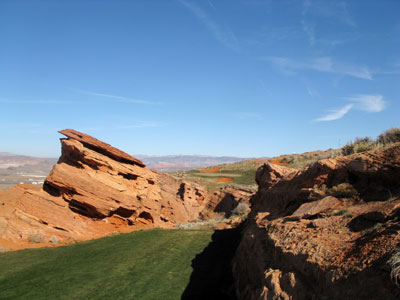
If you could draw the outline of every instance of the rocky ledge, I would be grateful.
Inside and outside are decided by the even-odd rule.
[[[125,232],[145,228],[174,228],[176,224],[189,222],[195,219],[207,217],[218,205],[218,197],[222,199],[227,198],[228,193],[220,193],[210,201],[210,195],[202,186],[187,182],[181,182],[166,174],[161,174],[149,169],[138,159],[88,135],[71,129],[59,131],[68,138],[61,138],[62,154],[58,161],[45,181],[42,189],[32,185],[18,185],[8,190],[0,190],[0,247],[7,249],[17,249],[31,247],[39,247],[50,243],[57,244],[96,238],[115,232]],[[249,201],[250,193],[245,200]],[[233,202],[238,200],[233,197]]]
[[[387,262],[393,254],[400,241],[400,143],[379,150],[319,161],[302,171],[295,170],[271,164],[264,165],[257,172],[258,191],[252,200],[252,209],[244,229],[242,238],[233,262],[233,272],[238,299],[400,299],[400,290],[391,279],[391,270]]]

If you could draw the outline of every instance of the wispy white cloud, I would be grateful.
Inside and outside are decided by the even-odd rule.
[[[256,30],[249,32],[247,36],[244,37],[240,40],[244,43],[252,47],[255,45],[273,45],[279,42],[280,43],[285,41],[289,41],[293,42],[296,40],[301,39],[301,30],[295,26],[286,26],[276,27],[266,26],[262,26]]]
[[[50,100],[16,100],[0,99],[0,103],[9,104],[49,104],[51,105],[64,104],[77,103],[73,101],[68,101]]]
[[[320,95],[318,91],[308,86],[307,85],[307,90],[308,94],[312,97],[319,97]]]
[[[151,105],[155,105],[162,104],[159,102],[153,102],[145,100],[128,98],[128,97],[121,96],[109,94],[94,92],[89,91],[81,90],[74,89],[74,90],[87,95],[96,96],[105,98],[112,99],[116,102],[131,103],[140,104]]]
[[[217,22],[203,9],[194,2],[186,0],[178,0],[181,4],[191,11],[207,28],[211,32],[215,39],[225,46],[236,51],[240,50],[239,49],[239,45],[238,40],[236,36],[229,27],[223,25]],[[213,4],[209,2],[209,4],[215,11],[215,8]]]
[[[359,95],[347,98],[352,102],[353,102],[356,109],[362,110],[368,112],[380,112],[384,110],[386,106],[386,102],[383,100],[383,96],[378,94],[374,95],[371,95],[366,94],[362,95]]]
[[[346,1],[336,1],[314,0],[304,0],[303,3],[302,15],[304,16],[311,15],[322,18],[326,19],[327,18],[333,19],[346,25],[353,27],[357,26],[354,20],[349,11],[348,6]]]
[[[138,99],[134,99],[127,97],[109,94],[94,92],[84,90],[76,89],[70,89],[76,92],[87,95],[93,96],[110,99],[113,102],[129,103],[149,105],[158,105],[163,104],[160,102],[154,102]],[[70,104],[82,104],[89,103],[93,102],[89,100],[81,100],[77,101],[71,100],[66,101],[66,100],[40,100],[35,99],[25,100],[20,100],[0,99],[0,103],[9,104],[39,104],[47,105]]]
[[[208,3],[210,7],[214,10],[216,10],[216,9],[213,3],[212,4],[212,0],[208,0]]]
[[[315,120],[316,121],[320,122],[321,121],[330,121],[337,120],[345,116],[350,110],[353,106],[353,104],[348,104],[343,107],[338,109],[332,110],[331,111],[331,112],[324,116],[320,117]]]
[[[259,119],[257,120],[261,119],[261,116],[259,114],[250,112],[240,112],[235,114],[234,115],[234,116],[242,120],[251,119]]]
[[[121,100],[126,99],[125,97],[113,95],[101,93],[92,92],[88,91],[84,91],[80,90],[80,92],[81,92],[88,95],[98,96],[103,97],[115,99]]]
[[[356,24],[349,12],[347,4],[345,1],[333,1],[307,0],[303,0],[302,5],[301,23],[303,32],[305,33],[311,46],[313,46],[318,42],[322,42],[329,45],[334,46],[345,42],[345,39],[337,39],[332,40],[322,39],[317,38],[316,34],[316,30],[318,23],[327,19],[332,19],[336,22],[339,22],[348,26],[355,27]]]
[[[354,65],[352,64],[334,61],[331,57],[320,57],[305,61],[300,61],[294,60],[284,57],[268,57],[262,59],[270,62],[283,72],[287,74],[292,75],[296,74],[296,70],[304,70],[308,69],[323,72],[341,74],[354,77],[363,79],[372,80],[372,73],[367,67]]]
[[[302,21],[301,19],[302,28],[303,30],[306,34],[308,38],[309,42],[312,46],[315,45],[316,41],[316,39],[314,27],[313,25],[306,23],[304,19]]]
[[[309,24],[308,23],[306,20],[306,16],[311,5],[311,1],[309,0],[304,0],[303,3],[302,16],[301,23],[303,32],[305,33],[311,46],[314,46],[316,41],[314,26]]]
[[[339,119],[345,116],[351,109],[355,109],[372,113],[377,113],[383,111],[386,107],[386,101],[384,101],[382,95],[371,95],[366,94],[362,95],[358,95],[345,98],[351,102],[341,108],[333,110],[328,114],[317,119],[314,121],[331,121]]]

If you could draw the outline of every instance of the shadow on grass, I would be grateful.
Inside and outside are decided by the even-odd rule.
[[[215,299],[226,300],[224,299],[236,300],[233,283],[232,266],[232,260],[240,240],[241,225],[236,229],[216,230],[213,235],[211,243],[201,253],[197,255],[192,262],[193,271],[191,275],[189,283],[181,297],[182,300]]]

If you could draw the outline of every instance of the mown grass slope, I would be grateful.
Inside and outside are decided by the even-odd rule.
[[[151,299],[179,299],[188,284],[192,271],[191,262],[210,242],[213,231],[207,230],[188,231],[180,230],[150,230],[118,235],[62,247],[25,250],[0,254],[0,299],[138,299],[142,300]]]
[[[237,185],[243,186],[251,188],[251,187],[256,188],[255,175],[255,171],[261,164],[254,161],[246,161],[237,163],[221,165],[217,166],[220,170],[213,172],[205,172],[201,169],[191,170],[186,172],[187,179],[192,180],[198,179],[199,182],[207,186],[211,189],[217,188],[220,186],[226,185],[226,183],[217,181],[218,178],[228,178],[232,179],[232,184]]]

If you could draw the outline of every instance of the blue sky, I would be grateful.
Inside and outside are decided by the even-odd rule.
[[[357,136],[376,136],[388,128],[400,126],[400,18],[400,0],[316,1],[229,0],[77,1],[12,1],[2,0],[0,6],[0,151],[39,156],[59,156],[60,150],[58,129],[72,128],[90,134],[129,153],[155,155],[184,154],[228,155],[244,157],[260,157],[338,147]]]

